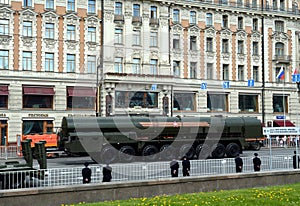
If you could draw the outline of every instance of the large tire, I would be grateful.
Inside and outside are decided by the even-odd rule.
[[[251,145],[251,149],[257,151],[259,151],[261,148],[261,144],[258,142],[254,142],[249,145]]]
[[[115,162],[117,159],[117,151],[114,147],[110,146],[105,146],[101,151],[100,156],[102,163],[110,164],[111,163]]]
[[[192,145],[188,144],[183,144],[185,145],[182,145],[179,151],[179,154],[181,158],[185,156],[189,159],[193,159],[195,154],[195,150]]]
[[[196,148],[196,155],[198,159],[206,159],[211,156],[211,154],[210,147],[206,144],[199,144]]]
[[[171,160],[175,158],[176,158],[175,148],[169,145],[170,144],[167,144],[163,145],[160,149],[160,159],[165,160]]]
[[[133,147],[126,145],[122,147],[121,147],[119,151],[119,160],[122,162],[132,162],[134,159],[136,153]]]
[[[157,156],[158,150],[156,146],[152,145],[148,145],[145,147],[144,148],[142,152],[143,157],[144,156],[146,160],[152,161],[156,161],[157,160]]]
[[[213,150],[212,155],[213,158],[223,158],[225,155],[225,146],[223,144],[219,143],[215,146],[217,147]]]
[[[234,143],[231,143],[227,145],[226,148],[226,153],[227,157],[235,157],[239,155],[240,153],[240,148],[238,144]]]

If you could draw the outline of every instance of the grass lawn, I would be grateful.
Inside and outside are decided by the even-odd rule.
[[[300,183],[296,183],[296,184],[258,188],[244,189],[236,190],[232,190],[209,192],[205,192],[189,194],[168,196],[165,195],[161,196],[156,196],[152,198],[133,198],[128,200],[110,201],[89,204],[87,203],[83,203],[68,205],[61,205],[64,206],[132,206],[174,206],[180,206],[184,205],[189,206],[201,206],[205,205],[220,206],[279,206],[300,205]]]

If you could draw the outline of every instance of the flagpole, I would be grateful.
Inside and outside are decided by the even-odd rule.
[[[283,85],[283,95],[282,93],[283,97],[283,105],[284,119],[284,127],[286,127],[286,123],[285,108],[285,97],[284,93],[285,83],[285,76],[287,75],[284,75],[284,79],[282,80],[284,80]],[[285,68],[282,70],[284,70],[284,74],[286,74]]]

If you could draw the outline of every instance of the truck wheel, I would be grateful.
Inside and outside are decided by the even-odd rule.
[[[261,148],[261,144],[257,142],[253,142],[252,144],[251,142],[251,148],[256,151],[260,150]]]
[[[182,145],[179,151],[179,153],[180,157],[184,157],[185,156],[189,159],[193,159],[195,154],[195,150],[192,145],[188,144],[184,144],[186,145]]]
[[[101,151],[100,155],[101,155],[100,157],[102,162],[105,163],[111,163],[115,161],[116,161],[117,157],[117,151],[114,147],[110,146],[105,146]]]
[[[134,148],[131,146],[126,145],[126,146],[121,147],[119,151],[119,158],[121,162],[132,162],[134,159],[136,153],[135,152]]]
[[[227,157],[236,157],[240,152],[240,148],[238,144],[234,143],[231,143],[227,145],[226,149],[226,153]]]
[[[175,151],[174,147],[173,147],[168,144],[163,145],[160,149],[160,158],[164,160],[171,160],[175,158]]]
[[[148,145],[143,149],[142,154],[146,159],[152,161],[157,160],[157,155],[156,155],[158,152],[158,150],[156,146],[152,145]]]
[[[196,148],[196,155],[198,159],[208,159],[206,158],[210,157],[211,153],[210,148],[207,144],[199,144]]]
[[[218,143],[216,147],[213,151],[212,153],[212,157],[217,158],[223,158],[225,155],[225,146],[223,144],[219,143]]]

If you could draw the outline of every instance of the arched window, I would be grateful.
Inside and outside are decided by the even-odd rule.
[[[275,44],[275,55],[278,56],[283,56],[284,54],[284,44],[280,42],[279,42]]]

